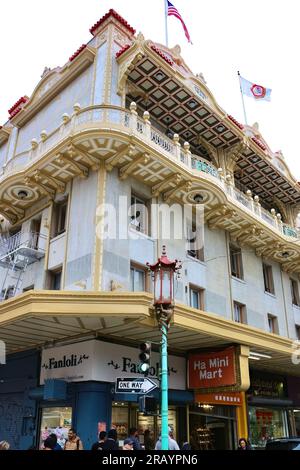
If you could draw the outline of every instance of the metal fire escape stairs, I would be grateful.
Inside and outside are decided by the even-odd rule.
[[[0,241],[0,266],[6,270],[2,281],[2,285],[0,293],[0,301],[13,297],[22,291],[23,278],[28,266],[42,258],[45,254],[45,250],[39,246],[40,244],[39,240],[45,237],[38,233],[32,232],[19,232],[14,235]]]

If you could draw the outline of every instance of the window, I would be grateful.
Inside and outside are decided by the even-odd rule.
[[[268,329],[270,333],[278,334],[278,321],[276,316],[269,314],[268,315]]]
[[[290,279],[291,283],[292,302],[294,305],[299,306],[300,306],[299,291],[298,287],[298,283],[296,280]]]
[[[54,271],[48,271],[47,278],[47,284],[46,288],[50,289],[51,290],[60,290],[61,288],[61,284],[62,268],[59,269]]]
[[[23,289],[23,293],[34,289],[34,285],[29,285],[31,286],[28,286],[24,288]]]
[[[271,266],[264,263],[263,264],[263,270],[264,282],[265,292],[272,293],[270,294],[275,294],[274,285],[273,279],[272,268]]]
[[[132,194],[131,199],[131,217],[130,224],[131,228],[132,228],[145,234],[148,234],[148,209],[146,201]]]
[[[190,306],[192,307],[200,310],[204,310],[204,289],[191,285],[189,286]]]
[[[1,294],[1,298],[2,300],[6,300],[13,297],[15,292],[15,286],[9,286],[9,287],[2,290]]]
[[[235,302],[234,300],[234,319],[236,322],[243,323],[247,323],[246,316],[246,306],[238,302]]]
[[[243,273],[242,258],[241,249],[232,245],[230,245],[230,254],[231,272],[232,276],[239,278],[239,279],[243,279]]]
[[[148,291],[148,278],[146,268],[142,266],[138,265],[136,265],[132,263],[131,265],[130,272],[130,291],[135,292]]]
[[[299,341],[300,339],[300,325],[296,325],[296,336]]]
[[[196,230],[195,226],[192,227],[188,227],[187,232],[188,230],[187,237],[187,255],[192,257],[200,261],[204,262],[204,250],[203,239],[201,242],[200,235]]]
[[[55,237],[64,232],[65,232],[66,228],[66,222],[67,210],[68,200],[65,200],[62,202],[54,204],[53,208],[52,223],[52,237]]]

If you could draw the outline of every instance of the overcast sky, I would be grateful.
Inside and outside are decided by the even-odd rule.
[[[271,102],[257,102],[245,96],[248,124],[258,122],[260,130],[273,151],[281,150],[295,177],[300,180],[300,153],[298,148],[300,99],[299,94],[299,38],[300,34],[298,8],[298,2],[294,0],[254,0],[250,1],[240,0],[173,0],[174,4],[181,14],[191,35],[193,45],[188,45],[179,21],[173,17],[168,17],[169,47],[180,44],[183,57],[194,73],[203,73],[208,86],[223,109],[240,121],[244,120],[237,75],[237,69],[247,79],[272,89]],[[112,7],[120,14],[138,31],[142,31],[145,37],[161,43],[165,43],[164,0],[12,0],[1,5],[0,24],[0,48],[1,62],[0,85],[1,94],[0,125],[7,120],[8,110],[22,95],[30,95],[37,84],[45,67],[62,66],[79,46],[91,38],[89,28]]]

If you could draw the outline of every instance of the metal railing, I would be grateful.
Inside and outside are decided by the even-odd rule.
[[[33,139],[31,143],[32,149],[18,154],[4,166],[3,171],[4,175],[23,168],[42,157],[47,152],[62,142],[71,134],[75,134],[88,127],[111,128],[116,127],[128,133],[129,128],[131,133],[141,136],[159,148],[167,155],[193,170],[212,176],[235,201],[252,212],[256,216],[280,232],[287,237],[300,239],[300,235],[298,230],[280,222],[273,215],[258,204],[254,203],[252,198],[232,186],[213,164],[196,155],[192,155],[187,144],[182,147],[179,142],[179,137],[175,134],[173,140],[151,125],[149,113],[144,113],[144,119],[137,116],[136,106],[133,102],[129,110],[116,106],[101,105],[88,107],[81,110],[79,105],[74,105],[74,112],[72,116],[64,115],[62,124],[50,133],[42,132],[40,141]],[[13,240],[8,243],[14,244],[18,242]],[[16,240],[20,235],[16,234]]]
[[[11,253],[15,252],[21,248],[28,248],[32,250],[40,251],[44,251],[44,249],[40,247],[39,240],[46,239],[45,235],[35,232],[21,232],[21,231],[11,236],[6,238],[5,238],[0,241],[0,259],[2,259]]]

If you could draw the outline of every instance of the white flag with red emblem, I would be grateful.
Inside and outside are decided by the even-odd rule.
[[[271,99],[271,92],[272,90],[256,83],[251,82],[247,80],[241,76],[239,76],[240,80],[241,92],[245,95],[253,98],[258,101],[263,101],[261,100],[270,101]]]

